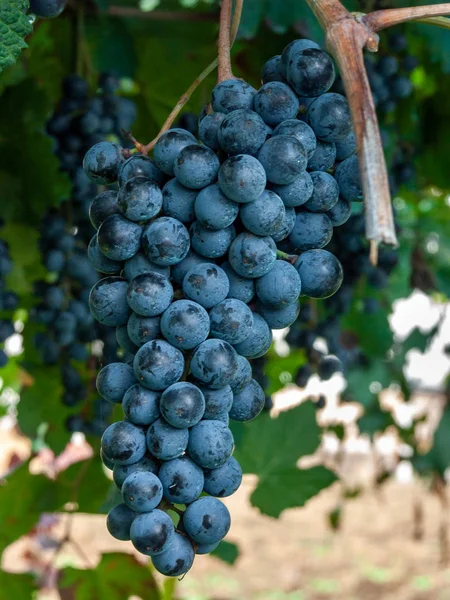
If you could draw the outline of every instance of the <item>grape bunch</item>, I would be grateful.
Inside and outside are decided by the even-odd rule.
[[[8,244],[4,240],[0,239],[0,311],[1,315],[0,322],[0,343],[2,344],[15,333],[15,328],[12,319],[12,314],[14,310],[18,308],[19,300],[16,293],[7,289],[6,277],[10,274],[13,268],[13,264],[10,256]],[[0,348],[0,368],[4,367],[8,361],[8,357],[4,350]],[[0,222],[0,228],[3,228],[3,222]]]
[[[234,443],[228,420],[249,421],[257,417],[266,404],[265,392],[252,376],[251,361],[262,357],[272,344],[272,330],[290,326],[298,318],[300,295],[323,299],[334,294],[342,284],[343,272],[338,259],[324,247],[331,241],[333,229],[349,219],[352,200],[361,200],[359,181],[354,172],[355,146],[347,100],[341,95],[328,92],[336,75],[332,59],[311,40],[296,40],[264,66],[262,87],[258,91],[243,80],[233,79],[220,82],[213,90],[211,102],[199,116],[199,141],[188,131],[177,127],[161,134],[154,148],[153,160],[140,154],[127,155],[118,144],[105,142],[93,146],[84,157],[84,169],[93,182],[111,186],[93,202],[89,213],[98,230],[90,242],[90,259],[104,277],[92,287],[89,306],[96,321],[113,328],[128,360],[103,367],[96,380],[100,397],[122,406],[124,419],[110,425],[103,435],[101,448],[104,464],[110,469],[124,501],[108,514],[108,529],[117,539],[130,540],[139,551],[151,557],[155,568],[165,575],[178,576],[190,570],[195,555],[213,551],[230,527],[230,514],[219,498],[230,496],[239,486],[243,472],[232,455]],[[334,176],[327,171],[334,166],[338,152],[341,162]]]
[[[90,207],[99,190],[97,184],[89,180],[82,167],[84,153],[92,144],[111,136],[122,141],[121,127],[130,128],[135,116],[134,104],[130,100],[117,96],[119,81],[112,73],[103,73],[99,79],[99,93],[90,99],[87,81],[76,75],[67,76],[62,85],[62,98],[47,124],[47,131],[55,140],[54,151],[60,162],[61,169],[67,172],[72,184],[70,198],[44,215],[41,225],[40,250],[43,264],[48,273],[45,279],[35,282],[35,293],[39,301],[29,315],[39,329],[33,339],[43,364],[60,366],[63,389],[62,403],[68,407],[82,406],[80,412],[69,417],[67,423],[68,431],[78,431],[98,435],[102,435],[112,411],[111,404],[100,398],[91,407],[84,402],[95,390],[95,378],[99,365],[117,361],[117,342],[114,332],[94,320],[89,310],[89,291],[99,278],[87,255],[89,242],[95,230],[89,216]]]

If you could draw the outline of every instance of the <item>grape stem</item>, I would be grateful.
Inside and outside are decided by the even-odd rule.
[[[222,0],[220,16],[220,20],[218,44],[218,83],[233,78],[233,75],[231,63],[231,24],[232,0]]]
[[[278,259],[287,261],[291,264],[295,264],[298,258],[298,255],[291,255],[281,251],[282,250],[277,250],[276,254]]]
[[[179,114],[197,88],[214,70],[219,65],[220,51],[220,33],[219,36],[219,57],[214,59],[198,76],[180,98],[170,113],[157,136],[152,141],[145,145],[136,140],[129,132],[125,132],[126,136],[132,141],[137,151],[147,156],[152,149],[153,149],[161,135],[171,127]],[[239,27],[244,0],[236,0],[231,27],[231,31],[228,23],[228,34],[230,38],[228,45],[228,54],[235,41]],[[231,12],[232,0],[224,0],[222,6],[222,10],[224,9],[223,5],[229,3]],[[221,11],[220,23],[222,27],[222,13]],[[230,73],[231,71],[231,60],[230,62]]]

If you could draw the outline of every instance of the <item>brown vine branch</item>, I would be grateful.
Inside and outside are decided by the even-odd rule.
[[[231,24],[232,0],[222,0],[222,3],[220,15],[220,21],[218,43],[218,83],[233,78],[231,63]]]
[[[434,5],[402,8],[398,9],[388,9],[373,12],[358,19],[369,28],[372,32],[377,32],[392,26],[407,22],[421,20],[436,17],[440,17],[450,15],[450,3],[443,3]]]

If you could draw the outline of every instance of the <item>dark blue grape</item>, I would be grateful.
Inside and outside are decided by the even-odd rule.
[[[198,221],[202,227],[206,227],[207,229],[218,230],[226,228],[234,222],[239,212],[239,208],[238,204],[228,198],[221,190],[218,184],[213,184],[200,191],[195,199],[194,210]]]
[[[284,82],[285,80],[281,67],[281,55],[277,55],[267,60],[263,67],[262,72],[261,79],[264,84],[269,82],[276,81]]]
[[[253,101],[256,91],[250,84],[242,80],[233,79],[223,81],[215,86],[212,92],[212,107],[215,112],[222,112],[226,114],[239,109],[251,109],[253,106]]]
[[[336,168],[335,177],[339,187],[340,195],[346,200],[350,202],[357,201],[361,201],[363,197],[358,157],[354,155],[340,163]]]
[[[96,270],[107,275],[119,274],[121,272],[123,263],[115,260],[112,260],[103,254],[100,250],[98,243],[97,234],[95,234],[90,241],[88,248],[88,258]]]
[[[203,262],[191,268],[185,275],[182,288],[185,295],[207,309],[211,308],[226,298],[229,290],[229,281],[227,276],[223,269],[212,263],[205,263]]]
[[[154,391],[146,389],[138,384],[135,384],[127,390],[123,398],[122,407],[126,420],[136,425],[149,425],[160,417],[159,402],[160,394]]]
[[[261,116],[252,110],[246,109],[240,109],[232,112],[225,116],[219,127],[218,140],[221,148],[230,155],[249,154],[251,155],[256,154],[265,141],[267,136],[267,127]]]
[[[170,217],[159,217],[144,229],[142,240],[143,250],[150,260],[160,266],[168,266],[176,264],[184,258],[189,250],[190,244],[189,233],[184,225],[179,221]]]
[[[218,467],[225,463],[232,453],[234,442],[232,433],[229,429],[223,422],[215,420],[202,420],[190,430],[189,435],[188,452],[190,456],[197,464],[203,468],[213,469]]]
[[[147,432],[147,447],[151,454],[157,458],[165,461],[180,457],[185,451],[187,447],[189,439],[189,433],[187,429],[182,429],[176,428],[167,423],[163,419],[159,419],[151,424]]]
[[[333,233],[333,227],[329,218],[325,213],[310,213],[306,212],[299,212],[296,217],[296,223],[289,237],[289,241],[294,252],[320,248],[329,243]]]
[[[170,517],[163,511],[157,509],[147,513],[137,515],[132,524],[130,530],[130,537],[133,544],[136,549],[143,554],[148,556],[163,555],[164,551],[172,546],[176,537],[174,526]]]
[[[211,332],[212,337],[221,339],[231,344],[236,344],[246,339],[252,330],[253,322],[253,316],[251,310],[245,303],[233,298],[227,298],[218,304],[210,310]]]
[[[237,357],[238,368],[235,374],[230,382],[230,386],[234,394],[242,389],[251,381],[252,377],[252,368],[248,360],[242,355],[238,354]]]
[[[308,120],[317,137],[328,142],[336,142],[345,139],[352,130],[352,122],[347,100],[344,96],[334,93],[328,93],[319,97],[309,106],[308,113]]]
[[[86,154],[83,161],[83,168],[91,180],[99,184],[105,184],[117,181],[119,169],[124,160],[122,154],[122,149],[118,144],[109,142],[100,142],[91,147]]]
[[[111,326],[119,326],[127,323],[131,310],[127,301],[127,297],[128,281],[119,277],[106,277],[95,284],[91,291],[89,298],[89,305],[91,312],[95,319],[104,325]]]
[[[252,278],[256,278],[261,276],[268,272],[276,259],[276,247],[274,242],[271,237],[259,237],[249,233],[243,233],[238,235],[231,245],[229,252],[229,263],[236,272],[243,277]]]
[[[173,288],[168,278],[158,273],[151,272],[139,275],[132,280],[128,287],[127,296],[128,303],[132,310],[141,316],[152,317],[159,315],[169,306],[172,301],[173,295]]]
[[[169,181],[164,187],[162,192],[163,196],[163,209],[166,216],[172,217],[183,223],[191,223],[195,218],[194,205],[198,192],[187,188],[182,185],[174,178]]]
[[[294,52],[312,48],[320,49],[320,46],[312,40],[304,39],[297,39],[289,43],[284,49],[281,56],[280,61],[280,68],[285,77],[286,75],[287,68]]]
[[[136,515],[136,513],[124,504],[119,504],[110,510],[108,514],[106,523],[108,531],[114,538],[122,541],[126,541],[130,540],[130,531],[131,525]]]
[[[100,226],[97,233],[98,245],[100,250],[107,258],[117,261],[123,261],[132,258],[140,249],[142,233],[142,229],[140,225],[129,220],[118,214],[114,214],[107,218]]]
[[[238,462],[234,457],[230,457],[223,465],[215,469],[204,471],[204,491],[214,497],[228,497],[235,493],[240,486],[242,479],[242,470]]]
[[[120,489],[127,478],[133,473],[140,472],[151,473],[157,476],[159,469],[158,464],[154,458],[145,455],[144,457],[135,463],[128,465],[114,465],[113,472],[113,478],[116,486]]]
[[[210,328],[210,319],[205,309],[199,304],[190,300],[186,300],[182,299],[171,304],[163,314],[161,320],[161,331],[165,338],[174,346],[183,350],[188,350],[196,347],[208,337]]]
[[[175,283],[182,284],[184,278],[188,271],[195,266],[202,264],[204,264],[204,257],[201,257],[191,250],[190,250],[184,259],[172,267],[171,272],[171,277]]]
[[[141,176],[154,181],[159,185],[163,184],[165,180],[165,176],[149,157],[139,154],[135,154],[125,161],[122,165],[119,171],[118,180],[119,185],[122,186],[130,179],[136,177],[141,177]]]
[[[45,255],[44,262],[45,266],[48,271],[57,273],[61,272],[64,267],[65,263],[65,254],[61,250],[55,249],[50,251]]]
[[[278,81],[272,81],[264,84],[258,91],[254,99],[254,106],[255,110],[269,126],[276,126],[286,120],[295,118],[299,109],[299,102],[297,97],[290,87],[283,83]]]
[[[197,543],[202,544],[209,544],[214,543],[224,538],[230,528],[231,520],[229,512],[227,508],[221,501],[211,497],[203,497],[190,504],[183,517],[183,524],[187,534]]]
[[[316,149],[317,141],[314,132],[308,124],[297,119],[288,119],[281,122],[274,130],[273,135],[285,135],[295,137],[303,146],[307,154],[308,159],[311,159]]]
[[[202,418],[206,420],[214,420],[219,419],[220,416],[228,413],[231,407],[233,400],[233,393],[230,386],[229,385],[218,389],[209,389],[204,387],[200,388],[203,394],[205,401],[205,410]]]
[[[328,356],[323,356],[320,360],[318,366],[318,374],[321,380],[328,381],[335,373],[342,372],[343,368],[341,361],[335,356],[330,355]]]
[[[343,140],[336,142],[336,161],[342,161],[346,159],[355,154],[357,150],[356,145],[355,133],[352,130]]]
[[[127,477],[122,486],[122,495],[124,503],[133,510],[140,513],[146,513],[151,511],[156,508],[161,501],[163,496],[163,490],[162,485],[158,477],[154,473],[143,471],[135,471]]]
[[[188,538],[176,532],[173,540],[168,549],[152,558],[152,562],[155,569],[165,576],[178,577],[188,572],[192,565],[195,557],[194,549]]]
[[[340,226],[347,222],[351,215],[352,211],[352,207],[351,202],[340,197],[338,201],[327,213],[327,214],[330,219],[333,226]]]
[[[125,421],[118,421],[109,426],[103,434],[101,441],[101,445],[103,452],[116,464],[127,465],[138,462],[144,455],[146,451],[146,442],[145,435],[141,428]]]
[[[196,221],[191,227],[190,231],[192,248],[199,254],[207,258],[218,258],[224,256],[227,252],[236,235],[235,229],[233,225],[217,230],[208,229]]]
[[[174,170],[175,161],[184,147],[197,143],[195,138],[189,131],[174,128],[164,133],[159,138],[154,149],[154,159],[157,166],[163,172],[172,177],[175,175]]]
[[[200,189],[215,182],[216,181],[220,165],[219,160],[214,151],[207,147],[195,144],[183,148],[176,159],[174,165],[174,173],[177,179],[181,184],[190,189]]]
[[[237,362],[236,353],[231,345],[222,340],[216,339],[208,339],[198,346],[192,357],[191,364],[191,371],[193,376],[201,383],[213,389],[218,389],[227,385],[234,375],[237,369]]]
[[[150,317],[143,317],[133,312],[130,316],[127,325],[127,332],[130,340],[138,347],[150,341],[158,338],[161,332],[160,323],[160,316]]]
[[[296,217],[295,208],[286,208],[284,218],[282,223],[280,227],[277,232],[272,234],[272,237],[275,242],[281,241],[287,238],[291,232],[295,224]]]
[[[290,53],[286,71],[287,79],[288,83],[299,96],[312,97],[320,96],[330,89],[335,79],[335,72],[333,60],[325,51],[317,48],[305,48],[303,49],[293,49]]]
[[[255,158],[249,155],[239,155],[228,158],[223,164],[220,169],[218,177],[219,185],[223,193],[232,200],[239,203],[247,203],[258,198],[265,188],[267,180],[265,171],[261,163]]]
[[[30,12],[34,14],[39,17],[46,18],[54,18],[60,15],[66,7],[68,0],[30,0]]]
[[[276,235],[283,227],[285,215],[285,207],[280,197],[274,192],[270,190],[265,190],[257,199],[242,206],[240,210],[240,215],[242,223],[246,229],[255,234],[261,236],[267,236]]]
[[[255,294],[255,285],[253,280],[239,276],[232,268],[228,261],[221,265],[221,267],[225,272],[229,281],[229,289],[227,297],[231,298],[235,298],[243,302],[248,303],[251,301]]]
[[[150,179],[141,176],[137,176],[126,181],[124,185],[120,188],[118,200],[118,206],[126,218],[132,221],[139,222],[148,220],[155,216],[160,212],[163,201],[162,193],[158,185]]]
[[[306,151],[303,145],[295,137],[284,135],[278,135],[267,140],[258,153],[258,159],[263,166],[266,172],[267,180],[276,184],[287,184],[291,183],[306,169],[307,163]]]
[[[326,142],[322,140],[317,140],[317,144],[316,149],[312,157],[309,159],[307,167],[309,171],[326,171],[332,168],[336,160],[336,144],[332,142]]]
[[[226,115],[221,112],[215,112],[211,114],[206,114],[199,124],[199,138],[204,144],[214,150],[218,150],[220,146],[218,137],[219,127]]]
[[[305,203],[304,208],[312,212],[325,212],[330,210],[337,202],[339,198],[339,187],[334,177],[326,172],[320,171],[311,172],[311,176],[314,186],[313,194],[310,199]]]
[[[338,290],[342,283],[343,279],[343,271],[342,266],[338,259],[331,253],[325,250],[310,250],[300,255],[295,265],[300,275],[302,283],[302,294],[314,298],[326,298],[332,295]]]
[[[162,393],[160,401],[160,409],[163,416],[168,423],[174,427],[179,428],[189,428],[198,423],[201,419],[205,410],[205,399],[200,389],[196,386],[187,382],[178,382],[169,387]]]
[[[280,197],[286,207],[297,207],[302,205],[309,200],[314,190],[314,186],[310,174],[305,171],[305,172],[299,175],[292,183],[284,185],[277,185],[275,184],[271,185],[271,189]]]
[[[264,319],[259,314],[255,313],[253,315],[253,326],[250,335],[242,342],[235,345],[235,350],[247,358],[252,359],[262,356],[268,351],[272,342],[272,332]]]
[[[283,329],[293,324],[297,319],[300,309],[300,304],[296,300],[295,302],[275,308],[273,308],[261,303],[257,306],[258,311],[271,329]]]
[[[396,76],[391,82],[391,90],[394,97],[400,99],[404,99],[409,97],[413,91],[413,85],[409,77],[405,76]]]
[[[264,391],[259,384],[253,378],[248,385],[239,392],[234,394],[233,404],[230,410],[229,415],[232,420],[239,421],[249,421],[257,417],[263,409],[265,404],[265,396]]]
[[[182,353],[167,342],[160,340],[153,340],[143,345],[138,351],[135,356],[133,365],[136,377],[141,384],[149,389],[157,391],[162,390],[175,383],[181,378],[184,368],[184,358]]]
[[[290,304],[298,299],[301,291],[301,284],[300,277],[294,266],[283,260],[277,260],[267,274],[256,280],[256,293],[261,302],[273,308],[277,308],[286,304]]]
[[[102,397],[112,403],[121,403],[124,395],[127,390],[136,383],[136,381],[133,370],[130,366],[123,363],[111,363],[102,368],[97,377],[96,382],[97,390]]]
[[[190,504],[199,497],[203,490],[204,479],[203,470],[191,460],[187,457],[181,457],[163,463],[159,472],[159,476],[164,490],[164,497],[170,502],[177,504]]]
[[[170,266],[159,266],[152,262],[142,254],[138,253],[133,257],[125,262],[124,267],[123,276],[130,281],[139,275],[150,273],[158,273],[168,278],[170,275]]]

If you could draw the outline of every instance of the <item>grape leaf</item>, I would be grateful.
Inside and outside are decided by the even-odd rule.
[[[59,590],[62,599],[81,600],[87,600],[108,598],[108,600],[123,600],[132,595],[151,600],[161,600],[161,595],[156,582],[150,570],[143,567],[133,556],[119,553],[102,554],[101,561],[95,569],[88,570],[69,567],[63,570],[61,578],[58,583]]]
[[[432,469],[443,475],[450,465],[450,439],[449,435],[450,427],[450,408],[446,408],[439,424],[434,434],[432,449],[421,459],[424,461],[429,461],[429,465],[432,465]]]
[[[252,504],[268,515],[278,517],[284,509],[303,505],[312,497],[336,480],[334,474],[322,467],[300,471],[296,466],[297,460],[302,456],[312,454],[320,444],[320,431],[316,422],[314,405],[309,401],[291,410],[283,412],[274,420],[267,414],[261,415],[257,421],[245,426],[244,437],[235,454],[245,473],[253,473],[259,476],[258,485],[251,497]]]
[[[3,0],[0,4],[0,72],[14,64],[22,50],[28,46],[23,39],[32,32],[32,24],[30,18],[26,14],[26,10],[29,6],[29,2],[25,0]]]
[[[237,559],[239,555],[239,550],[237,545],[223,540],[215,550],[211,554],[216,557],[220,559],[230,565],[233,565]]]
[[[13,598],[31,598],[37,587],[35,579],[32,575],[25,573],[11,573],[0,570],[0,599]]]

